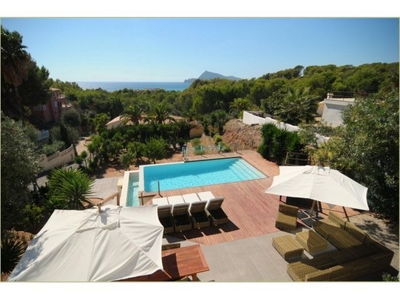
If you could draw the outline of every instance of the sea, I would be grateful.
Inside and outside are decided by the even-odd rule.
[[[81,88],[85,90],[90,89],[98,89],[100,88],[106,91],[111,92],[125,89],[142,90],[147,90],[162,89],[168,91],[182,91],[186,89],[190,86],[190,83],[180,82],[76,82]]]

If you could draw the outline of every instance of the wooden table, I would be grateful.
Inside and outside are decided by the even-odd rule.
[[[200,245],[193,245],[191,246],[181,247],[162,251],[162,259],[164,271],[160,270],[150,275],[137,277],[128,280],[131,281],[156,281],[177,280],[190,275],[194,281],[198,281],[197,273],[209,271],[209,267],[202,252]]]

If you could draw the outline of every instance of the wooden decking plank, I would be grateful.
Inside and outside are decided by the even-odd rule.
[[[278,210],[279,202],[279,196],[264,193],[263,191],[272,184],[272,177],[279,174],[279,167],[275,164],[264,159],[255,151],[248,150],[238,153],[243,158],[252,165],[265,174],[267,178],[225,184],[221,184],[190,188],[166,191],[160,193],[165,197],[207,191],[211,191],[216,197],[221,196],[225,198],[222,207],[228,216],[229,222],[220,226],[197,229],[181,233],[172,234],[172,236],[185,239],[206,245],[216,244],[279,231],[275,226],[275,222]],[[222,157],[217,155],[204,157],[198,156],[189,160],[208,159]],[[327,205],[323,204],[323,212],[322,217],[327,216],[330,209]],[[331,209],[336,212],[344,215],[341,207],[335,207]],[[358,213],[346,207],[346,211],[350,216]],[[230,156],[237,156],[237,154],[233,154]]]

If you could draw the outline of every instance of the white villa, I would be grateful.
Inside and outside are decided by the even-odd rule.
[[[342,114],[342,113],[344,109],[347,105],[351,105],[355,102],[355,98],[334,98],[334,97],[333,93],[328,93],[326,99],[324,99],[324,105],[322,114],[321,121],[325,122],[329,125],[333,127],[339,126],[343,123]]]

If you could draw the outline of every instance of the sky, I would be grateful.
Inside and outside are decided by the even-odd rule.
[[[9,15],[0,19],[2,26],[11,31],[18,31],[23,37],[23,43],[37,64],[49,70],[51,78],[69,82],[100,81],[180,82],[186,79],[199,77],[204,71],[208,71],[246,79],[257,78],[267,73],[271,73],[301,65],[305,67],[313,65],[358,65],[377,62],[388,63],[399,61],[399,19],[392,17],[322,17],[314,16],[264,17],[254,16],[224,17],[166,15],[156,16],[149,15],[129,17],[122,15],[111,17],[103,15],[83,17],[79,15],[64,16],[52,13],[46,14]]]
[[[399,20],[392,18],[199,18],[144,17],[138,18],[37,18],[23,17],[25,18],[1,18],[2,27],[12,31],[18,31],[23,37],[23,43],[37,64],[48,69],[51,78],[63,81],[182,81],[188,78],[198,78],[205,70],[229,76],[234,76],[245,79],[257,78],[267,73],[275,72],[300,65],[304,66],[333,64],[338,65],[358,65],[376,62],[390,63],[399,61]]]

